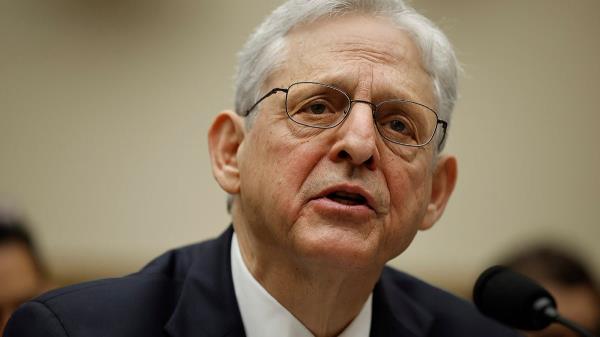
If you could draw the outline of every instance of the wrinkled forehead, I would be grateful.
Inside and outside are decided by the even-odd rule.
[[[285,48],[282,55],[284,59],[279,68],[269,77],[268,86],[286,86],[297,81],[316,81],[337,86],[353,95],[362,82],[371,81],[370,99],[374,100],[390,98],[398,98],[411,99],[431,106],[435,104],[432,82],[430,77],[423,67],[419,50],[408,33],[387,18],[358,13],[349,13],[342,16],[332,17],[323,17],[317,20],[299,25],[292,29],[285,38]]]

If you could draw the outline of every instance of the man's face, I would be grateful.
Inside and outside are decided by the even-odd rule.
[[[353,267],[380,266],[403,251],[410,243],[418,230],[430,227],[439,215],[428,214],[432,190],[432,176],[434,172],[434,142],[423,148],[413,148],[385,142],[375,128],[370,105],[355,102],[347,119],[335,128],[322,130],[299,125],[288,119],[285,112],[285,94],[279,93],[262,102],[252,128],[248,130],[237,152],[240,184],[237,226],[244,226],[252,239],[270,250],[264,254],[282,254],[313,263],[322,263],[330,266]],[[395,27],[387,20],[358,15],[347,15],[339,18],[328,18],[300,26],[291,31],[287,38],[286,62],[264,83],[263,92],[275,87],[287,87],[296,81],[314,81],[333,85],[347,92],[351,98],[375,102],[395,98],[409,99],[436,108],[430,78],[421,65],[419,51],[405,32]]]

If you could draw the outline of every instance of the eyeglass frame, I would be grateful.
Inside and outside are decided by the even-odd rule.
[[[353,99],[343,90],[332,85],[311,81],[299,81],[291,84],[286,88],[274,88],[272,89],[260,98],[248,109],[244,113],[243,117],[247,117],[263,100],[279,92],[284,92],[286,95],[285,99],[286,113],[287,117],[295,123],[308,127],[322,129],[332,129],[338,126],[344,122],[350,114],[353,103],[363,103],[369,105],[372,111],[373,121],[375,124],[375,114],[379,106],[388,102],[405,102],[415,104],[430,110],[436,116],[436,126],[427,142],[418,145],[406,144],[392,140],[386,137],[377,126],[375,127],[382,138],[395,144],[417,148],[421,148],[426,146],[433,140],[438,129],[438,125],[441,124],[443,131],[442,139],[438,145],[438,150],[445,140],[448,124],[448,122],[440,119],[438,113],[433,109],[423,104],[411,100],[401,99],[391,99],[382,101],[376,104],[370,101]],[[346,97],[349,103],[346,111],[344,111],[344,116],[341,120],[330,126],[317,126],[305,124],[294,120],[289,114],[287,103],[288,101],[288,93],[291,87],[298,84],[317,84],[338,91]]]

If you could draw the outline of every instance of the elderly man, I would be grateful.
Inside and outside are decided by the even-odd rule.
[[[385,266],[386,262],[404,252],[418,231],[430,228],[441,216],[456,181],[456,158],[441,153],[456,95],[456,61],[450,45],[441,31],[400,1],[291,0],[274,11],[253,34],[241,52],[236,95],[236,111],[219,112],[208,134],[214,177],[229,196],[233,226],[217,239],[169,252],[138,273],[124,278],[93,282],[52,292],[20,308],[9,324],[6,336],[230,336],[268,337],[273,336],[395,336],[515,336],[514,332],[479,315],[470,305],[423,282]]]

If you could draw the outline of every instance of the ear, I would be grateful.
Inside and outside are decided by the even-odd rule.
[[[454,189],[457,178],[457,162],[455,156],[445,155],[440,155],[437,160],[432,179],[431,194],[424,219],[419,229],[424,230],[431,228],[434,224],[442,215],[450,196]]]
[[[223,190],[230,194],[235,194],[239,193],[240,187],[240,176],[237,156],[239,147],[244,138],[245,132],[243,118],[239,116],[233,111],[223,111],[216,116],[209,130],[208,135],[209,152],[211,160],[213,175]]]

